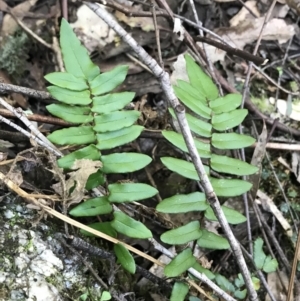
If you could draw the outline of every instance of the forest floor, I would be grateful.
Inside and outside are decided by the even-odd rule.
[[[113,300],[169,300],[172,286],[177,279],[165,277],[160,268],[144,258],[134,256],[138,270],[135,275],[125,271],[115,262],[112,243],[99,238],[83,235],[74,224],[68,229],[73,241],[65,232],[64,221],[34,205],[27,196],[49,196],[53,211],[65,214],[55,186],[58,181],[53,158],[44,148],[12,126],[26,127],[12,110],[20,107],[31,122],[46,136],[56,130],[69,127],[70,123],[52,116],[45,106],[58,102],[47,93],[46,74],[63,70],[59,42],[60,22],[63,17],[70,23],[76,35],[87,49],[93,62],[105,73],[120,65],[128,65],[128,75],[116,92],[133,91],[135,96],[129,107],[141,113],[137,123],[145,128],[137,140],[118,149],[127,152],[137,151],[152,157],[152,163],[144,170],[132,173],[110,175],[107,181],[152,183],[159,192],[158,196],[142,201],[143,207],[134,204],[127,208],[135,219],[143,222],[158,240],[163,232],[192,220],[199,220],[203,228],[207,222],[203,214],[195,213],[160,216],[155,210],[157,203],[174,195],[191,193],[199,190],[196,182],[167,169],[159,158],[166,156],[183,158],[182,152],[172,146],[163,136],[162,131],[174,128],[174,122],[168,110],[168,103],[159,81],[118,35],[80,0],[0,0],[0,98],[13,108],[0,107],[0,116],[11,121],[9,125],[2,121],[0,128],[0,170],[1,175],[0,225],[0,300],[109,300],[109,293]],[[271,291],[275,300],[286,300],[290,283],[297,280],[298,264],[297,249],[300,202],[300,143],[300,99],[299,94],[300,72],[300,56],[299,9],[296,0],[265,1],[195,0],[124,1],[102,0],[102,5],[135,40],[174,78],[176,66],[183,54],[190,53],[211,73],[221,93],[241,93],[249,113],[242,125],[244,132],[257,140],[257,144],[245,149],[245,159],[253,164],[260,160],[260,172],[248,179],[254,187],[251,193],[254,202],[260,207],[260,215],[250,201],[246,211],[243,197],[219,198],[222,203],[246,215],[249,222],[231,227],[237,240],[252,255],[253,241],[263,236],[265,253],[276,259],[279,265],[275,273],[264,272],[266,283],[260,282],[258,293],[260,300],[271,300],[266,291]],[[206,249],[199,258],[202,266],[216,275],[223,274],[228,283],[219,287],[238,300],[234,293],[245,285],[238,285],[240,271],[231,251]],[[119,239],[160,261],[162,255],[147,240],[130,238],[120,235]],[[186,299],[191,301],[219,299],[212,288],[198,281],[205,295],[193,288]],[[86,225],[101,221],[99,217],[72,218]],[[251,260],[247,259],[252,276],[258,277]],[[219,235],[224,234],[219,226],[209,224]],[[292,266],[296,266],[296,275],[290,275]],[[101,250],[108,252],[102,259]],[[188,274],[184,275],[178,281],[184,281]],[[293,297],[300,298],[296,290]],[[195,23],[195,14],[199,20]]]

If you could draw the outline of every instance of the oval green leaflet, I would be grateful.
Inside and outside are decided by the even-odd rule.
[[[187,248],[172,259],[172,261],[164,267],[164,272],[167,277],[176,277],[180,275],[186,271],[193,266],[196,262],[196,260],[192,253],[191,249]]]
[[[165,232],[160,236],[161,240],[165,243],[171,244],[172,245],[185,244],[191,241],[193,241],[201,237],[202,233],[202,230],[200,230],[200,225],[199,221],[193,221],[185,225]]]
[[[118,232],[123,234],[129,237],[145,239],[153,237],[151,232],[144,224],[140,222],[135,220],[124,213],[119,211],[118,212],[114,212],[114,219],[111,223],[112,227]]]
[[[114,252],[119,262],[125,270],[132,274],[135,274],[136,268],[135,262],[133,257],[123,244],[119,243],[114,245]]]
[[[54,85],[71,90],[76,91],[80,91],[88,89],[88,86],[85,79],[83,78],[78,78],[73,75],[73,74],[65,72],[54,72],[47,75],[43,77],[49,82]]]

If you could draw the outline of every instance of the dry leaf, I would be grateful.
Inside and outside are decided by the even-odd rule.
[[[270,212],[274,215],[278,222],[279,222],[289,238],[291,238],[293,234],[292,228],[291,227],[287,220],[284,217],[282,213],[277,207],[274,203],[272,199],[268,197],[265,193],[260,190],[258,190],[257,195],[259,199],[254,200],[259,204],[262,204],[263,208],[268,212]]]
[[[246,6],[257,16],[255,17],[260,17],[260,13],[256,5],[257,3],[257,1],[250,0],[252,1],[247,1],[239,12],[229,21],[230,25],[230,27],[238,26],[238,25],[243,23],[246,19],[251,20],[255,19],[253,15],[249,12],[249,10],[244,7]]]
[[[21,171],[15,171],[10,173],[9,172],[9,176],[8,178],[18,186],[20,186],[23,182],[23,177]]]
[[[12,35],[17,29],[19,25],[17,23],[10,14],[6,14],[3,19],[2,29],[1,32],[1,36],[3,37],[7,35]],[[29,11],[35,4],[38,0],[26,0],[28,1],[24,1],[18,5],[17,5],[11,9],[11,10],[18,19],[22,20],[25,13]]]
[[[268,285],[274,296],[276,301],[285,301],[287,296],[286,296],[285,292],[286,289],[287,291],[289,281],[288,277],[285,272],[281,271],[279,271],[280,275],[280,278],[279,277],[277,274],[277,272],[268,273],[267,277],[267,281]],[[271,301],[271,299],[267,293],[265,300],[266,301]],[[285,290],[283,288],[280,279],[281,278],[285,287]],[[294,300],[293,295],[292,296],[291,300]]]
[[[154,31],[154,27],[153,18],[151,17],[129,17],[119,11],[115,11],[115,17],[120,21],[125,23],[129,26],[133,28],[141,28],[144,32]],[[157,18],[157,23],[158,29],[170,29],[170,28],[169,24],[165,18],[159,18],[161,17]],[[139,12],[143,10],[142,5],[138,5],[130,7],[130,10],[133,11]]]
[[[231,46],[242,50],[246,44],[250,44],[257,40],[264,22],[264,17],[263,17],[252,20],[245,20],[237,26],[232,27],[228,28],[220,28],[214,31],[225,41]],[[292,25],[288,25],[284,20],[280,19],[274,18],[267,23],[264,29],[262,36],[262,40],[270,40],[277,41],[280,43],[284,43],[294,36],[295,32],[295,27]],[[226,52],[215,47],[210,45],[206,45],[206,50],[210,59],[213,63],[219,61],[223,61],[225,57]],[[202,42],[197,42],[200,47],[202,47]]]
[[[107,24],[103,21],[90,9],[86,5],[82,5],[77,11],[77,15],[78,19],[75,23],[71,24],[71,26],[75,31],[76,34],[87,49],[91,53],[99,48],[103,48],[105,45],[110,43],[114,41],[116,34]]]
[[[133,28],[137,27],[140,28],[145,32],[154,31],[154,27],[153,18],[151,17],[129,17],[127,16],[123,13],[119,11],[116,11],[115,14],[116,18],[120,21],[125,23],[129,26]],[[142,8],[139,4],[138,6],[133,7],[130,9],[134,11],[138,11],[142,10]]]
[[[25,109],[28,107],[28,103],[26,99],[22,94],[17,93],[13,92],[15,93],[11,93],[12,98],[16,101],[18,105]],[[11,82],[9,76],[6,71],[2,70],[0,70],[0,77],[1,81],[7,84],[13,84],[13,82]]]
[[[173,67],[174,71],[172,73],[171,78],[171,82],[174,86],[175,85],[177,84],[177,80],[182,80],[188,82],[189,82],[189,79],[186,70],[186,64],[185,59],[183,54],[180,54],[177,58],[177,60],[173,63]]]
[[[292,155],[292,170],[296,177],[298,182],[300,183],[300,154],[297,152],[293,152]]]
[[[183,41],[184,37],[184,31],[185,31],[182,25],[182,23],[180,19],[179,18],[175,18],[174,21],[174,25],[173,32],[177,34],[178,39],[181,41]]]
[[[292,102],[290,103],[282,99],[278,99],[276,105],[277,108],[279,113],[294,120],[299,121],[300,121],[300,102],[292,103]],[[274,99],[270,98],[270,102],[274,101],[272,100]]]
[[[54,191],[56,194],[61,196],[63,195],[62,186],[60,182],[59,182],[57,183],[56,183],[52,185],[51,186],[51,187]]]
[[[90,175],[95,173],[99,170],[98,169],[102,167],[102,163],[99,161],[94,161],[87,159],[81,159],[79,160],[75,160],[74,165],[73,163],[72,169],[77,171],[74,171],[67,174],[71,177],[66,181],[66,190],[70,192],[70,189],[74,188],[70,196],[71,201],[68,201],[68,205],[79,202],[83,199],[85,188],[86,183]]]

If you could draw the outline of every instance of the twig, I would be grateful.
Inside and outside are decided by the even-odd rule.
[[[151,70],[146,66],[142,63],[136,58],[130,54],[128,53],[126,53],[126,56],[131,59],[131,60],[139,65],[144,69],[150,73],[153,74]]]
[[[67,20],[68,22],[68,1],[66,0],[61,0],[61,6],[63,18]]]
[[[156,41],[157,48],[158,54],[158,59],[159,63],[162,68],[164,67],[164,63],[163,63],[161,50],[160,43],[160,34],[159,29],[157,23],[156,13],[155,6],[155,1],[153,0],[151,0],[152,8],[151,7],[153,21],[154,25]]]
[[[293,290],[294,285],[296,278],[295,278],[297,266],[299,256],[300,244],[300,229],[298,226],[298,235],[297,240],[294,257],[290,279],[288,288],[288,292],[287,296],[286,301],[291,301],[291,298]]]
[[[196,39],[194,40],[204,42],[211,45],[223,50],[230,54],[237,56],[246,60],[249,61],[253,62],[258,65],[264,65],[267,61],[266,59],[262,58],[250,53],[228,45],[221,43],[209,38],[200,36],[198,36],[194,38]]]
[[[19,126],[13,123],[9,120],[4,117],[0,116],[0,122],[3,122],[14,128],[18,131],[22,133],[29,138],[34,140],[40,145],[44,147],[50,151],[51,152],[58,156],[61,156],[59,151],[56,150],[50,147],[48,143],[47,144],[43,142],[43,141],[39,139],[35,136],[30,133]]]
[[[248,7],[249,6],[245,4],[242,0],[238,0],[243,6],[246,10],[248,10],[249,13],[255,18],[257,18],[257,15]]]
[[[59,118],[51,117],[53,116],[47,116],[36,114],[31,114],[26,116],[28,120],[35,121],[42,123],[64,126],[66,127],[74,125],[74,124],[65,121]],[[4,109],[0,109],[0,115],[11,118],[19,118],[9,110]]]
[[[282,63],[284,59],[282,57],[281,59],[275,60],[273,61],[261,68],[262,71],[263,69],[263,71],[271,67],[272,67],[277,64],[280,63],[281,67],[283,65]],[[291,61],[293,59],[295,59],[299,57],[300,55],[300,53],[296,53],[296,54],[289,56],[288,55],[288,60]]]
[[[92,267],[84,258],[81,254],[68,244],[67,243],[62,237],[62,235],[60,236],[56,235],[56,238],[67,248],[75,255],[78,256],[83,263],[90,271],[94,277],[102,287],[104,287],[107,291],[108,289],[108,285],[100,278],[96,272]]]
[[[275,86],[279,89],[286,93],[291,95],[295,95],[298,96],[299,94],[299,92],[293,92],[286,89],[282,87],[274,80],[269,76],[260,68],[257,65],[253,64],[252,66],[262,75]]]
[[[259,209],[258,205],[254,202],[253,201],[253,206],[256,211],[257,212],[259,217],[266,232],[273,244],[281,259],[284,266],[288,272],[289,274],[291,270],[291,268],[290,264],[285,255],[278,241],[273,233],[270,228],[265,219],[263,215]]]
[[[50,94],[50,93],[44,91],[40,91],[33,89],[25,87],[23,87],[15,85],[2,83],[0,81],[0,92],[1,94],[10,92],[14,92],[19,93],[35,98],[43,100],[54,99]]]
[[[275,99],[275,106],[276,108],[278,98],[279,96],[279,88],[280,86],[283,73],[283,69],[281,73],[280,71],[279,74],[277,82],[277,87]],[[293,37],[291,37],[288,44],[286,48],[285,54],[282,63],[282,65],[284,65],[288,57],[288,53],[290,48],[293,41]],[[296,23],[297,24],[299,23],[300,17],[298,17]],[[288,298],[287,301],[289,301]]]
[[[156,0],[156,1],[160,7],[165,9],[167,13],[171,18],[173,21],[174,19],[174,14],[172,10],[170,8],[168,4],[165,0]]]
[[[16,109],[14,108],[3,99],[0,96],[0,104],[6,108],[13,113],[16,117],[22,121],[35,136],[33,136],[35,141],[37,141],[40,145],[39,141],[43,142],[44,146],[52,152],[61,157],[62,153],[43,135],[26,117],[26,116],[21,108]],[[6,118],[2,117],[4,122],[7,122],[4,120],[8,120]],[[8,119],[10,125],[12,126],[12,121],[11,123]],[[21,132],[25,134],[25,130]],[[13,128],[17,129],[16,127]]]
[[[271,5],[265,17],[264,22],[261,29],[260,34],[257,40],[253,53],[253,55],[256,55],[259,46],[262,38],[262,34],[266,24],[268,21],[272,12],[277,1],[275,0],[273,0]],[[243,108],[245,102],[246,96],[249,92],[249,82],[253,64],[251,61],[248,66],[248,70],[246,78],[244,85],[243,98],[241,108]]]
[[[9,10],[9,12],[13,18],[18,24],[22,29],[35,39],[41,44],[47,48],[53,50],[52,45],[46,42],[38,36],[29,28],[20,20],[15,15],[12,10]]]
[[[278,187],[287,206],[290,214],[291,220],[292,218],[294,228],[296,228],[296,223],[295,217],[292,211],[290,201],[289,201],[287,196],[285,192],[283,187],[282,186],[281,182],[278,177],[277,173],[272,163],[269,155],[267,151],[265,155],[271,169],[273,175],[277,183]],[[296,230],[298,229],[294,229]]]
[[[134,39],[103,9],[99,5],[91,3],[84,3],[93,11],[115,31],[132,49],[139,57],[141,61],[149,67],[160,82],[165,95],[175,112],[191,157],[195,167],[201,183],[204,187],[207,198],[223,229],[228,239],[234,255],[237,261],[244,279],[249,295],[251,301],[258,300],[257,294],[253,286],[252,280],[240,247],[234,236],[230,227],[222,210],[218,199],[214,191],[206,173],[203,165],[195,146],[194,141],[185,116],[185,109],[179,102],[174,92],[169,79],[169,75],[163,70],[160,67],[155,60],[148,55],[142,47],[138,45]]]

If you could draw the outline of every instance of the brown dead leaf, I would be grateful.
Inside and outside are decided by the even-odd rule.
[[[214,31],[225,41],[231,46],[242,50],[246,44],[250,44],[257,40],[264,22],[264,17],[263,17],[252,20],[245,20],[237,26],[232,27],[228,28],[220,28]],[[262,40],[268,40],[277,41],[281,44],[286,42],[295,35],[295,27],[292,25],[288,25],[283,19],[274,18],[267,23],[264,29],[262,36]],[[210,45],[206,45],[206,50],[208,55],[213,63],[219,61],[223,61],[225,57],[226,52],[215,47]],[[200,47],[202,47],[202,42],[197,42]]]
[[[9,177],[8,178],[17,185],[20,186],[23,182],[23,177],[21,172],[22,171],[16,170],[13,172],[9,173]]]
[[[37,59],[33,59],[32,63],[28,64],[28,69],[30,70],[30,74],[32,78],[36,81],[36,86],[34,87],[38,90],[45,90],[44,70],[44,66],[37,61]]]
[[[28,103],[25,97],[21,94],[15,93],[11,93],[11,95],[14,101],[16,101],[18,105],[22,107],[23,109],[27,109],[28,107]],[[0,76],[1,82],[8,84],[13,84],[10,80],[9,76],[8,75],[4,70],[0,70]]]
[[[258,190],[257,195],[258,199],[254,200],[259,204],[261,204],[264,210],[272,213],[284,230],[286,234],[291,239],[293,235],[293,231],[291,226],[288,221],[289,220],[286,220],[282,213],[278,208],[270,197],[266,194],[260,190]]]
[[[257,16],[255,17],[260,17],[260,13],[257,7],[257,1],[250,0],[250,1],[245,2],[245,3],[241,10],[229,21],[230,23],[230,27],[233,27],[243,23],[246,19],[254,20],[254,16],[248,11],[250,10]]]
[[[281,271],[279,271],[280,275],[280,278],[279,277],[276,271],[268,274],[267,277],[267,281],[268,285],[274,296],[276,301],[285,301],[287,296],[286,297],[285,290],[287,290],[289,281],[288,277],[285,272]],[[265,300],[266,301],[270,301],[271,299],[267,293]],[[284,290],[280,279],[281,277],[281,280],[282,278],[285,289]],[[293,295],[291,300],[294,300]]]
[[[207,269],[211,269],[213,262],[213,260],[207,260],[209,259],[205,256],[203,256],[197,260],[199,261],[199,262],[203,268]]]
[[[154,27],[153,18],[151,17],[129,17],[119,11],[115,11],[115,17],[120,21],[125,23],[129,26],[133,28],[141,28],[144,32],[154,31]],[[157,18],[157,24],[159,29],[163,28],[164,29],[170,29],[169,23],[167,22],[165,18]],[[131,6],[130,9],[132,11],[136,11],[138,12],[142,10],[142,6],[141,5]]]
[[[85,188],[86,183],[90,175],[95,173],[99,170],[98,169],[102,167],[102,163],[99,161],[94,161],[87,159],[81,159],[75,161],[72,167],[74,171],[67,174],[71,177],[66,181],[66,190],[69,191],[74,187],[73,191],[71,192],[70,199],[68,202],[68,205],[75,203],[78,203],[83,199]]]
[[[17,30],[18,26],[18,24],[13,18],[10,14],[6,14],[3,19],[3,21],[1,33],[1,37],[3,37],[7,35],[12,35]],[[34,6],[37,1],[38,0],[26,0],[28,1],[24,1],[21,3],[12,8],[11,11],[15,16],[21,20],[22,20],[25,14]]]
[[[132,28],[137,27],[141,28],[144,32],[154,31],[154,26],[153,19],[150,17],[129,17],[125,15],[125,14],[119,11],[116,11],[115,15],[118,20],[125,23]]]

